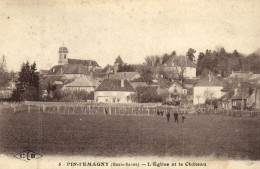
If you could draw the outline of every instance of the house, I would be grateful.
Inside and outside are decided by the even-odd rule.
[[[141,77],[136,78],[132,80],[130,80],[130,82],[135,89],[138,87],[147,87],[148,85],[143,77],[139,76]]]
[[[248,79],[249,82],[260,84],[260,74],[252,74]]]
[[[229,109],[227,110],[234,109],[240,109],[238,110],[245,109],[259,109],[259,96],[260,98],[259,91],[259,85],[248,82],[233,82],[231,83],[226,85],[222,90],[222,92],[225,92],[223,96],[222,97],[218,99],[220,107],[220,108],[225,109]]]
[[[232,73],[228,76],[230,77],[227,78],[230,83],[233,82],[249,81],[249,79],[253,74],[252,72],[248,71],[233,71],[232,69]]]
[[[90,92],[94,91],[97,85],[97,81],[95,80],[90,76],[84,76],[84,75],[80,77],[73,79],[75,80],[69,83],[64,85],[61,90],[77,91],[81,91]]]
[[[221,91],[223,88],[223,82],[219,80],[219,79],[215,77],[210,73],[208,76],[198,81],[195,85],[193,89],[193,104],[195,105],[200,104],[204,104],[207,99],[209,100],[218,99],[222,96],[222,92]]]
[[[94,100],[95,102],[114,103],[132,103],[131,97],[135,94],[136,94],[136,90],[135,89],[128,80],[124,79],[105,79],[100,83],[102,84],[99,84],[94,93]]]
[[[171,77],[173,76],[175,77],[182,76],[185,78],[192,79],[196,78],[196,67],[197,67],[195,63],[190,60],[187,56],[171,56],[163,65],[164,71],[171,75]]]
[[[187,88],[185,88],[183,84],[177,81],[174,81],[170,87],[169,88],[168,87],[169,95],[170,100],[179,101],[183,98],[181,97],[186,97],[187,95]]]
[[[137,72],[116,72],[118,73],[110,74],[109,75],[104,77],[106,79],[126,79],[130,81],[132,81],[141,77],[139,73]]]

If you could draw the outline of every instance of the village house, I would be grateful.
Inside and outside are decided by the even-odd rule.
[[[148,85],[143,77],[139,76],[141,77],[136,78],[132,80],[130,80],[130,82],[135,89],[138,87],[147,87]]]
[[[228,79],[229,83],[234,82],[249,81],[249,79],[253,74],[252,72],[246,71],[236,71],[232,70],[232,72],[227,79]]]
[[[88,92],[93,92],[98,84],[98,82],[90,76],[89,76],[81,75],[83,76],[73,79],[75,80],[69,83],[64,85],[61,90],[74,91],[84,91],[90,93]]]
[[[104,79],[99,85],[96,89],[94,93],[94,100],[95,102],[112,103],[132,103],[131,97],[135,94],[136,94],[136,90],[135,89],[128,80],[124,79]]]
[[[259,85],[248,82],[233,82],[231,83],[226,85],[222,90],[222,92],[225,92],[223,96],[220,98],[218,100],[220,107],[220,108],[228,110],[233,109],[240,109],[238,110],[245,109],[259,109],[259,97],[260,99],[259,90]]]
[[[132,81],[141,77],[139,73],[137,72],[116,72],[118,73],[110,74],[109,75],[104,77],[104,79],[126,79],[130,81]]]
[[[182,76],[182,74],[184,78],[192,79],[196,78],[196,67],[197,67],[195,63],[190,60],[187,56],[171,56],[163,65],[164,71],[168,73],[171,77],[175,77]]]
[[[200,104],[204,104],[206,100],[209,100],[218,99],[222,96],[222,92],[221,91],[223,88],[223,82],[221,81],[210,73],[209,74],[207,77],[200,80],[195,84],[193,91],[193,104],[196,105]]]

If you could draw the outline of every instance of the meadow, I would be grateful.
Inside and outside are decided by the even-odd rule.
[[[117,115],[93,114],[61,114],[35,113],[29,113],[25,112],[14,113],[2,112],[0,115],[0,153],[13,155],[27,149],[46,155],[77,155],[112,156],[169,156],[194,157],[213,156],[217,158],[234,159],[243,159],[260,160],[260,118],[244,117],[245,118],[218,115],[200,114],[186,115],[185,123],[175,123],[172,115],[169,123],[164,116],[139,116]]]

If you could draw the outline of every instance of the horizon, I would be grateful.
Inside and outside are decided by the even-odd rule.
[[[39,2],[35,2],[31,0],[25,0],[22,2],[11,3],[7,0],[3,0],[0,4],[2,8],[0,18],[2,25],[0,29],[0,54],[5,55],[7,63],[8,70],[19,71],[22,63],[28,60],[31,63],[36,62],[38,70],[43,69],[49,69],[58,63],[58,49],[63,44],[69,49],[68,58],[75,59],[95,60],[102,67],[113,63],[117,56],[120,55],[123,61],[130,64],[142,64],[145,60],[146,56],[169,54],[175,50],[178,55],[185,55],[190,47],[196,50],[195,56],[198,56],[199,52],[205,52],[206,49],[213,50],[220,47],[224,47],[227,52],[232,52],[236,50],[240,53],[247,55],[258,51],[260,42],[260,23],[255,20],[260,17],[259,9],[260,5],[259,1],[255,0],[249,2],[244,0],[233,1],[233,0],[227,2],[223,0],[212,2],[201,0],[195,2],[191,0],[179,1],[159,1],[153,0],[148,3],[145,1],[126,1],[122,2],[115,0],[111,2],[101,1],[90,1],[72,2],[67,0],[59,1],[53,1],[47,0]]]

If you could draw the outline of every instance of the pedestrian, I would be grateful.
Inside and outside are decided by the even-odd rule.
[[[176,111],[174,114],[175,122],[178,122],[178,113]]]
[[[105,109],[105,114],[108,114],[108,112],[106,108]]]
[[[170,118],[170,113],[168,112],[166,116],[167,118],[167,122],[169,122]]]
[[[183,112],[182,117],[182,123],[184,123],[185,118],[185,114]]]

